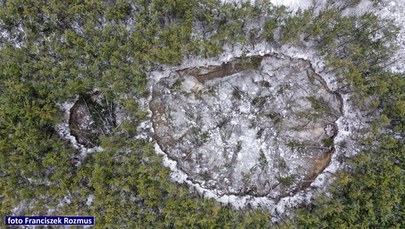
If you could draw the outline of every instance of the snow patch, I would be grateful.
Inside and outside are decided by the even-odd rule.
[[[75,149],[79,150],[80,154],[77,162],[77,166],[80,165],[82,160],[89,154],[95,152],[101,152],[104,150],[99,146],[91,148],[87,148],[77,142],[76,138],[72,135],[70,129],[69,125],[70,111],[71,109],[74,105],[78,98],[75,99],[69,100],[63,103],[58,103],[57,106],[63,113],[63,116],[60,123],[56,125],[55,129],[61,138],[65,140],[70,142]]]
[[[274,5],[279,6],[283,5],[293,10],[293,11],[297,11],[299,9],[304,10],[309,8],[314,5],[314,1],[308,0],[271,0],[271,1]]]
[[[352,138],[358,128],[364,128],[364,116],[361,120],[362,114],[353,109],[350,103],[350,95],[342,95],[344,101],[343,112],[342,116],[336,121],[339,131],[338,135],[334,139],[336,148],[330,163],[321,174],[319,174],[308,188],[292,195],[281,198],[280,200],[274,199],[280,193],[274,193],[268,197],[263,197],[231,195],[227,195],[215,190],[204,188],[201,184],[192,182],[186,173],[178,168],[178,163],[167,156],[161,149],[159,145],[155,143],[155,151],[159,154],[163,155],[163,165],[171,169],[171,178],[175,181],[181,183],[186,183],[207,198],[211,198],[215,199],[221,203],[230,204],[236,208],[240,208],[250,205],[256,207],[262,207],[268,209],[273,216],[272,220],[276,221],[280,219],[280,216],[292,214],[294,208],[303,203],[309,203],[316,192],[323,192],[328,195],[327,191],[329,186],[335,178],[333,174],[344,166],[339,160],[339,156],[352,156],[359,151]],[[310,61],[316,73],[322,75],[328,86],[333,91],[337,90],[338,86],[335,75],[329,74],[325,74],[326,70],[326,64],[315,51],[284,46],[276,49],[265,43],[255,44],[255,49],[245,46],[225,47],[225,52],[217,58],[199,59],[193,58],[185,60],[180,66],[176,67],[167,66],[159,71],[152,72],[149,81],[149,87],[151,91],[155,84],[165,77],[174,77],[169,74],[177,69],[190,68],[196,66],[202,66],[219,65],[236,57],[242,56],[248,56],[263,55],[271,53],[282,53],[293,58],[301,58]],[[251,129],[252,133],[248,132],[242,139],[236,139],[232,141],[242,140],[242,147],[260,148],[260,145],[254,145],[252,140],[254,131]],[[224,144],[218,134],[214,132],[212,137],[216,141],[212,144]],[[248,106],[244,105],[239,108],[244,113],[248,111]],[[220,95],[221,100],[227,101],[227,95],[225,93]],[[340,146],[341,143],[347,143],[345,147]],[[243,82],[240,87],[246,86]],[[251,94],[257,93],[254,89]],[[249,165],[242,164],[240,165],[249,167]],[[262,79],[253,79],[256,81]],[[150,96],[149,101],[151,100],[152,96]]]

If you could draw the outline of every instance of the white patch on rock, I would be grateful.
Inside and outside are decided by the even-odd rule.
[[[289,196],[284,197],[279,200],[276,199],[280,194],[276,190],[266,197],[256,197],[252,195],[241,196],[224,194],[223,191],[207,189],[201,184],[192,182],[187,174],[178,168],[178,163],[167,156],[161,149],[159,145],[155,144],[155,151],[163,155],[164,165],[170,168],[172,172],[171,177],[173,180],[181,183],[185,182],[207,198],[213,198],[224,204],[231,204],[238,209],[248,204],[255,207],[263,207],[268,209],[273,215],[273,220],[277,221],[281,215],[292,215],[292,209],[296,206],[303,203],[309,203],[316,192],[323,192],[327,195],[328,188],[335,178],[333,174],[344,166],[338,160],[340,156],[352,156],[359,151],[352,136],[360,128],[364,127],[364,118],[358,119],[362,114],[350,106],[349,95],[342,95],[344,101],[343,114],[336,122],[339,131],[334,140],[334,143],[336,148],[329,164],[322,173],[318,175],[309,187]],[[255,44],[255,50],[240,46],[235,48],[229,49],[222,55],[216,58],[204,59],[198,59],[194,58],[185,60],[181,66],[164,68],[160,71],[152,72],[149,82],[149,87],[151,91],[156,83],[167,76],[172,77],[171,72],[180,69],[191,68],[195,66],[202,66],[219,65],[241,55],[248,56],[263,55],[271,53],[282,53],[293,58],[301,58],[310,61],[315,71],[323,77],[329,88],[333,91],[337,90],[339,86],[334,75],[330,74],[325,74],[326,70],[326,64],[315,51],[300,49],[284,46],[277,50],[265,43]],[[229,142],[224,142],[218,130],[210,132],[210,138],[213,139],[208,145],[214,149],[219,145],[235,145],[240,140],[242,148],[247,150],[240,154],[247,153],[250,149],[255,151],[263,147],[269,147],[266,145],[256,144],[254,140],[257,129],[252,129],[247,128],[242,138],[230,135]],[[231,105],[229,102],[229,97],[232,91],[224,85],[223,93],[219,93],[218,98],[222,102],[219,104],[214,104],[212,108],[206,109],[216,109],[215,106],[222,106],[222,111],[227,112],[231,111],[226,107]],[[250,103],[240,103],[239,111],[246,115],[247,120],[256,117],[249,113]],[[242,80],[238,87],[242,90],[247,89],[249,95],[255,95],[259,92],[253,88],[246,88],[248,84]],[[239,164],[238,172],[252,167],[251,160],[246,160]],[[280,155],[291,161],[291,165],[296,164],[294,155],[285,155],[283,148],[279,148]],[[204,132],[214,126],[214,122],[211,120],[202,129]],[[189,103],[196,103],[196,96],[190,96]],[[228,191],[233,192],[238,191],[229,186]],[[262,78],[254,78],[253,83],[262,80]],[[228,156],[231,157],[236,153],[231,151]],[[271,158],[267,151],[265,154],[266,158]],[[343,143],[347,143],[343,148],[339,145]],[[223,180],[226,183],[230,182],[228,178]],[[250,159],[257,160],[257,156]],[[238,155],[237,158],[241,159],[243,157]],[[149,101],[153,98],[150,95]],[[230,79],[222,79],[226,81]],[[274,137],[277,137],[276,132]],[[203,89],[199,87],[198,90]],[[242,99],[245,98],[243,94]]]

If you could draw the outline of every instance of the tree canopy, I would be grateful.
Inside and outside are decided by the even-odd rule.
[[[241,210],[221,205],[213,200],[203,198],[188,187],[170,181],[170,169],[163,167],[161,157],[156,154],[151,143],[136,138],[136,127],[148,116],[136,100],[147,96],[147,73],[163,65],[178,65],[186,58],[218,56],[226,45],[253,45],[262,41],[277,46],[285,44],[300,46],[313,44],[342,82],[342,91],[351,90],[359,107],[377,112],[372,125],[373,135],[363,138],[365,150],[350,161],[350,169],[341,172],[329,196],[320,195],[311,205],[298,210],[296,218],[284,221],[284,227],[324,228],[383,227],[401,228],[405,226],[404,206],[405,186],[404,182],[405,80],[404,74],[387,71],[398,30],[392,23],[369,13],[356,17],[342,16],[339,8],[327,8],[318,13],[311,8],[291,15],[284,7],[277,7],[265,0],[236,4],[213,0],[118,0],[114,1],[0,0],[0,215],[8,215],[17,207],[21,214],[95,215],[97,228],[184,228],[266,228],[273,225],[267,210],[246,208]],[[63,117],[57,104],[95,90],[122,105],[132,119],[118,128],[117,134],[101,137],[102,153],[89,154],[78,167],[76,162],[79,152],[57,134],[55,127]]]

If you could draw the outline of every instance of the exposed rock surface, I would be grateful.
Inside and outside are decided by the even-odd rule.
[[[334,151],[333,139],[338,131],[335,122],[341,115],[342,102],[340,95],[331,91],[321,77],[313,69],[309,61],[289,57],[277,54],[269,54],[262,56],[240,57],[218,66],[199,67],[178,70],[171,73],[169,77],[163,78],[154,86],[150,106],[156,141],[171,159],[176,160],[179,168],[186,173],[192,181],[208,189],[216,190],[219,195],[227,194],[264,196],[275,199],[292,194],[308,186],[311,182],[328,164]]]

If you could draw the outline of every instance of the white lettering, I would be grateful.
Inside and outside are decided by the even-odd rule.
[[[23,224],[23,220],[21,219],[14,218],[10,217],[7,217],[7,224],[14,225],[16,225]]]
[[[91,225],[93,224],[92,219],[72,219],[64,217],[63,219],[63,223],[67,225]]]

